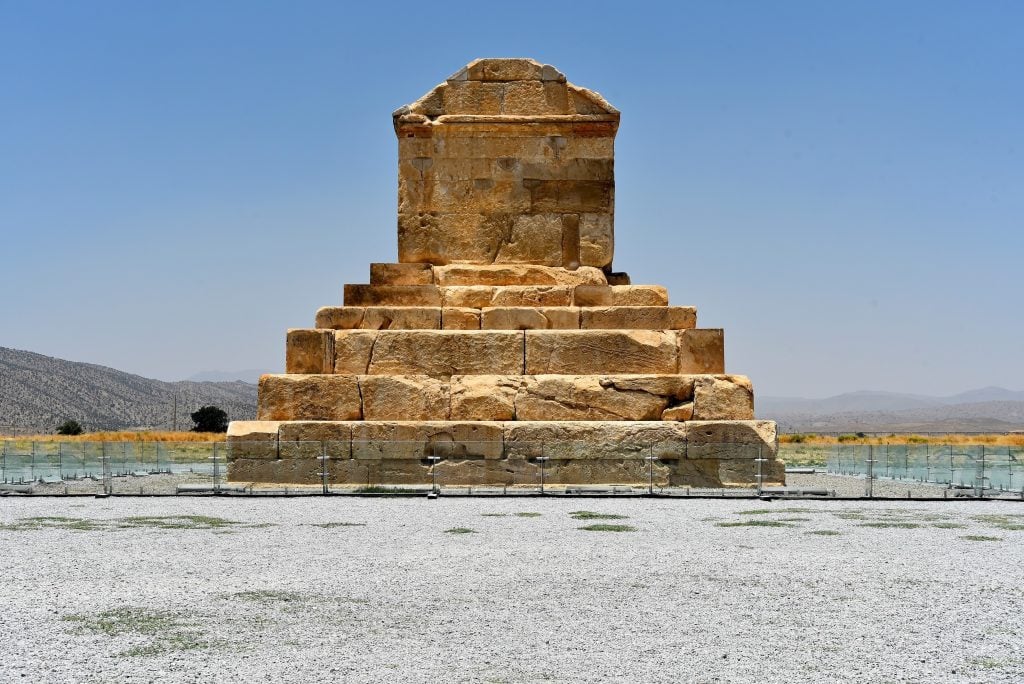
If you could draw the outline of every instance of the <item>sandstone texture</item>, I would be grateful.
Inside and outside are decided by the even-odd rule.
[[[669,487],[742,487],[784,483],[784,466],[777,458],[775,423],[754,418],[754,390],[747,376],[726,374],[723,330],[698,328],[695,306],[670,306],[666,287],[632,283],[630,276],[614,269],[614,144],[620,113],[595,92],[573,85],[553,66],[519,58],[474,60],[415,102],[392,113],[398,144],[397,263],[370,263],[368,283],[344,284],[341,302],[318,309],[313,327],[287,330],[285,374],[264,375],[259,384],[258,421],[232,422],[228,435],[230,480],[294,484],[403,485],[538,486],[542,477],[550,485],[659,483]]]

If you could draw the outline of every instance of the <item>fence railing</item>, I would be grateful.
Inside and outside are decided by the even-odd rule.
[[[510,493],[518,489],[557,490],[603,487],[606,492],[690,493],[694,491],[757,494],[777,490],[783,483],[782,461],[792,465],[813,464],[820,473],[800,482],[803,489],[828,490],[836,484],[827,477],[860,478],[865,496],[878,496],[873,484],[879,480],[915,482],[935,488],[934,496],[942,497],[941,488],[962,490],[975,496],[1004,492],[1024,493],[1024,447],[979,445],[779,445],[777,461],[771,448],[747,444],[661,442],[657,443],[560,441],[530,442],[469,441],[365,441],[169,442],[124,442],[40,441],[0,439],[0,483],[9,486],[41,485],[44,493],[137,493],[168,494],[206,490],[236,490],[245,482],[253,490],[268,487],[257,483],[273,483],[299,491],[363,491],[412,489],[489,489]]]

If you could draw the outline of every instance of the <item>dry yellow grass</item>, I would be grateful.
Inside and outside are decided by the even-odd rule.
[[[225,433],[206,433],[163,431],[112,431],[110,432],[91,432],[73,436],[49,434],[39,435],[18,435],[17,439],[24,441],[53,442],[61,441],[66,442],[211,442],[223,442],[226,438]]]
[[[921,435],[907,434],[870,437],[859,437],[852,435],[829,436],[812,434],[783,434],[778,437],[781,444],[827,445],[840,443],[847,444],[879,445],[888,444],[939,444],[1019,446],[1024,446],[1024,434],[953,434]]]

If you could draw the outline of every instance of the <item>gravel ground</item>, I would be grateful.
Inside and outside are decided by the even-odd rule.
[[[0,499],[0,655],[0,682],[301,682],[323,681],[586,682],[808,682],[829,681],[1020,682],[1024,671],[1024,505],[1005,502],[895,502],[452,498],[430,501],[420,498],[396,500],[361,498],[258,499]],[[627,518],[576,520],[569,514],[580,509]],[[592,524],[629,525],[631,532],[579,530]]]

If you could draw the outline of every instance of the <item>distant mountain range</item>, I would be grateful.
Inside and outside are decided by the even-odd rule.
[[[78,420],[88,431],[148,428],[162,430],[174,429],[177,402],[177,428],[187,430],[193,426],[189,414],[204,405],[215,405],[225,410],[231,419],[254,419],[256,411],[256,384],[241,382],[163,382],[92,364],[68,361],[29,352],[0,347],[0,434],[10,434],[15,428],[19,432],[51,432],[66,419]]]
[[[257,383],[261,375],[269,373],[280,372],[266,369],[244,369],[236,371],[216,371],[218,370],[204,371],[190,376],[186,381],[201,382],[233,382],[238,381],[253,384]]]
[[[822,399],[811,399],[763,396],[756,399],[756,416],[776,420],[782,432],[1003,432],[1024,429],[1024,393],[997,387],[989,387],[944,397],[867,391],[852,392]]]

